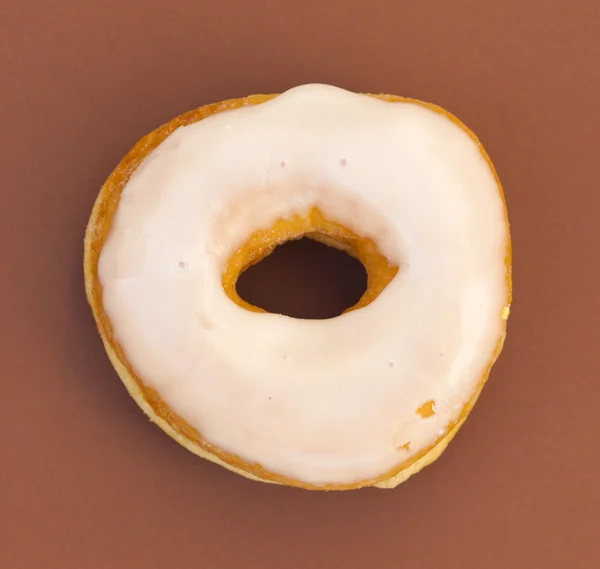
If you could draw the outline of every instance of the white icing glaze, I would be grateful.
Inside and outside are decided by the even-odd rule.
[[[99,263],[104,308],[131,365],[165,402],[210,442],[268,470],[309,484],[350,483],[382,475],[436,441],[470,398],[491,359],[502,330],[507,295],[504,260],[508,238],[503,205],[494,176],[475,142],[447,117],[416,104],[386,102],[323,85],[298,86],[265,104],[223,112],[175,131],[144,160],[125,188]],[[370,306],[333,319],[312,321],[245,311],[226,297],[221,285],[222,272],[232,253],[256,230],[316,205],[330,218],[377,242],[380,250],[401,266],[398,275]],[[416,410],[426,401],[435,400],[435,415],[424,420]]]

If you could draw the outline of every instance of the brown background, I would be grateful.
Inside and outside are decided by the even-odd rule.
[[[598,482],[600,418],[598,255],[600,241],[598,172],[600,8],[596,0],[534,0],[429,2],[309,0],[293,4],[275,0],[153,1],[56,2],[3,0],[0,4],[0,157],[1,201],[0,238],[0,376],[0,569],[138,568],[378,568],[590,569],[600,567],[600,487]],[[124,390],[104,354],[84,298],[81,267],[83,231],[96,193],[113,166],[140,136],[180,112],[208,102],[319,81],[357,90],[382,91],[422,98],[446,106],[479,134],[494,160],[506,189],[515,247],[515,299],[506,349],[468,424],[440,461],[396,490],[324,494],[251,483],[191,455],[149,424]]]

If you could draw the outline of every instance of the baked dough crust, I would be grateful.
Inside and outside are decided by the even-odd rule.
[[[108,356],[116,371],[129,393],[149,418],[167,434],[193,453],[252,480],[281,484],[314,490],[344,490],[370,486],[393,488],[436,460],[442,453],[465,421],[474,405],[504,344],[508,314],[508,308],[503,315],[504,327],[492,358],[473,395],[463,408],[459,417],[434,444],[380,477],[349,484],[335,484],[315,485],[292,479],[268,471],[259,464],[248,462],[205,441],[200,433],[170,409],[155,390],[146,385],[127,360],[123,350],[114,337],[111,323],[103,307],[102,288],[98,274],[98,262],[123,190],[132,174],[146,157],[177,128],[194,123],[216,113],[245,106],[261,104],[277,96],[277,94],[251,96],[207,105],[180,115],[142,138],[121,161],[103,185],[96,200],[87,226],[84,243],[84,271],[86,295]],[[246,267],[267,255],[279,243],[303,234],[343,249],[356,256],[366,265],[370,280],[366,293],[352,309],[359,308],[371,302],[395,275],[398,268],[388,264],[373,246],[343,227],[325,219],[316,208],[297,226],[284,225],[259,246],[248,248],[248,243],[241,249],[242,253],[231,259],[223,278],[224,289],[235,302],[251,310],[262,310],[248,304],[237,296],[235,285],[238,276]],[[463,129],[475,141],[494,174],[504,204],[508,241],[505,259],[508,307],[512,299],[511,250],[508,220],[503,190],[493,164],[477,138],[460,120],[436,105],[392,95],[369,95],[390,102],[409,102],[419,104],[446,116]],[[351,243],[344,241],[351,234],[359,240]]]
[[[297,214],[288,219],[278,219],[271,228],[254,232],[246,242],[233,256],[228,263],[222,279],[222,284],[225,292],[234,302],[243,308],[256,312],[264,312],[264,310],[245,301],[237,293],[236,284],[240,275],[249,267],[257,263],[270,254],[279,245],[291,240],[307,237],[344,251],[361,261],[367,273],[367,288],[357,303],[344,311],[344,313],[367,306],[379,295],[397,274],[398,266],[391,264],[387,258],[379,252],[373,240],[358,235],[341,224],[328,220],[318,208],[315,207],[305,214]]]

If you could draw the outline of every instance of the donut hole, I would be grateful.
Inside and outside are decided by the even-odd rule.
[[[367,271],[360,261],[341,250],[331,247],[307,237],[296,240],[292,240],[276,247],[271,254],[245,270],[240,276],[236,284],[237,293],[245,301],[270,313],[281,314],[296,318],[311,319],[326,319],[338,316],[359,302],[367,289]]]
[[[327,219],[317,207],[306,212],[277,220],[271,228],[258,230],[250,236],[245,244],[238,248],[227,264],[222,279],[223,289],[232,301],[244,309],[255,312],[271,312],[304,319],[324,319],[334,317],[346,312],[362,308],[374,301],[398,273],[399,267],[381,253],[372,239],[358,235],[337,222]]]

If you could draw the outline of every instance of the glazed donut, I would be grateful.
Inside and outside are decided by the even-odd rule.
[[[311,489],[348,489],[368,486],[393,487],[439,457],[470,412],[503,345],[511,298],[511,248],[507,213],[501,185],[491,161],[474,134],[457,119],[437,106],[396,96],[359,94],[324,85],[305,85],[278,95],[257,95],[205,106],[176,118],[140,140],[109,177],[99,193],[86,231],[84,268],[87,296],[108,354],[120,378],[143,411],[176,441],[195,453],[249,478]],[[306,320],[268,313],[242,300],[235,289],[239,275],[284,242],[308,236],[348,252],[364,263],[368,288],[358,303],[340,316],[325,320]]]

